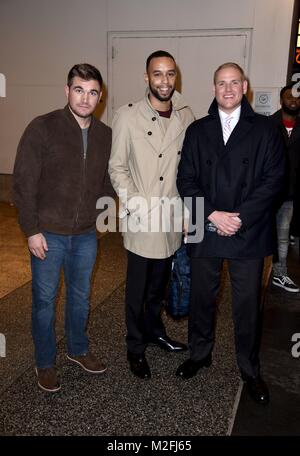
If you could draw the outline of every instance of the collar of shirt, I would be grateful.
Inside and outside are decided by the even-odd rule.
[[[233,117],[230,123],[231,129],[232,132],[239,120],[241,112],[241,106],[238,106],[232,113],[228,114],[223,111],[220,109],[218,109],[222,127],[222,131],[224,128],[225,119],[230,116],[231,117]]]
[[[290,129],[294,128],[296,122],[295,118],[294,120],[291,120],[283,119],[283,123],[284,125],[288,130],[288,128]]]
[[[170,107],[168,111],[161,111],[157,110],[158,114],[159,112],[160,117],[168,118],[168,120],[171,116],[173,108],[172,105],[172,101]]]

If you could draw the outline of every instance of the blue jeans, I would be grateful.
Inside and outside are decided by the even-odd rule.
[[[42,233],[46,239],[49,249],[43,261],[31,255],[32,282],[32,333],[35,349],[36,367],[41,368],[53,367],[56,360],[55,308],[55,302],[60,280],[61,269],[63,268],[66,288],[65,321],[65,329],[68,354],[75,356],[85,355],[88,351],[88,340],[86,329],[89,311],[89,299],[91,278],[97,252],[97,245],[96,232],[94,231],[86,234],[76,235],[62,235],[46,232]]]
[[[287,275],[287,259],[289,243],[289,233],[290,225],[293,213],[293,201],[285,201],[281,206],[278,211],[276,215],[277,235],[277,257],[273,265],[273,275],[276,276]]]

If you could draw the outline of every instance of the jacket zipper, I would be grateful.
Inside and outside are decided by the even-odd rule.
[[[83,166],[82,171],[81,184],[79,202],[77,208],[77,210],[75,220],[75,225],[78,226],[78,222],[79,210],[81,205],[82,197],[82,193],[84,188],[86,169],[86,160],[87,152],[85,151],[83,151]]]

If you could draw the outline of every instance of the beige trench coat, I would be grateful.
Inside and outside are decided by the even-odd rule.
[[[186,128],[194,119],[192,111],[183,101],[181,95],[175,91],[172,98],[173,109],[167,130],[164,135],[161,117],[153,108],[149,102],[147,89],[145,98],[136,103],[131,103],[120,108],[116,113],[113,120],[113,132],[112,149],[109,164],[109,172],[112,184],[120,198],[120,226],[124,239],[124,247],[128,250],[143,257],[160,259],[169,257],[180,247],[182,234],[182,204],[176,186],[177,167],[180,159],[181,149]]]

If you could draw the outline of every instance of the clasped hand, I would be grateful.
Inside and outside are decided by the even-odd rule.
[[[237,232],[241,227],[242,221],[239,217],[240,213],[235,212],[215,211],[210,214],[208,218],[217,228],[217,234],[224,236],[231,236],[237,233]]]

